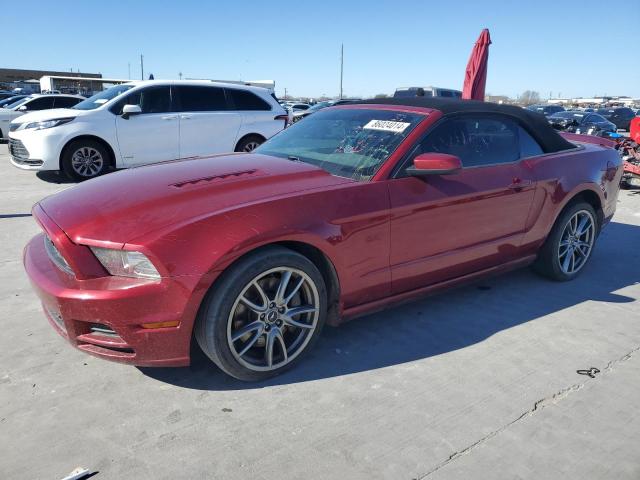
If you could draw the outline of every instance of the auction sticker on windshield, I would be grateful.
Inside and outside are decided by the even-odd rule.
[[[382,120],[371,120],[365,125],[364,125],[363,129],[368,130],[375,130],[391,132],[396,133],[402,133],[410,124],[410,123],[394,121]]]

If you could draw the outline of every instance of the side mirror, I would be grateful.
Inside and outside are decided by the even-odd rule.
[[[417,156],[413,162],[413,167],[409,167],[406,171],[411,176],[442,175],[447,175],[456,173],[462,169],[462,163],[459,157],[452,155],[440,153],[425,153]]]
[[[17,108],[19,109],[16,110],[21,111],[25,111],[27,110],[27,106],[25,105],[23,105]]]
[[[141,107],[138,105],[127,104],[123,106],[122,114],[123,115],[121,115],[123,119],[128,119],[130,116],[140,114],[142,113]]]

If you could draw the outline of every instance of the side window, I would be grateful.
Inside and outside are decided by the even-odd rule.
[[[473,167],[506,163],[517,161],[520,157],[520,128],[513,120],[494,117],[461,117],[447,120],[430,133],[420,145],[420,153],[433,152],[446,153],[458,156],[461,160],[464,167]]]
[[[56,97],[54,100],[54,108],[68,108],[72,107],[81,101],[83,99],[68,97]]]
[[[111,112],[117,115],[121,115],[124,105],[140,105],[143,114],[156,113],[164,113],[171,112],[171,104],[170,87],[166,86],[153,87],[145,88],[130,94],[118,101],[114,106],[110,108]]]
[[[230,99],[232,109],[235,110],[266,111],[271,110],[271,106],[265,101],[253,93],[247,90],[225,89]]]
[[[53,108],[54,97],[42,96],[44,97],[39,97],[25,104],[26,111],[35,111],[49,109]]]
[[[538,143],[533,139],[529,133],[520,126],[518,126],[519,136],[520,158],[532,157],[533,156],[541,155],[544,153],[542,149]]]
[[[228,110],[224,90],[218,87],[196,86],[179,86],[174,89],[179,99],[180,111],[188,112],[209,111],[221,111]]]

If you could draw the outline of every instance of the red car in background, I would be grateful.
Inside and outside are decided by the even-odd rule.
[[[599,232],[615,213],[622,163],[615,150],[588,143],[571,143],[555,132],[541,116],[519,108],[472,101],[414,98],[397,98],[327,108],[285,130],[249,154],[241,153],[179,161],[127,170],[92,180],[47,198],[34,206],[33,213],[43,230],[25,247],[24,266],[54,328],[78,349],[103,358],[138,365],[180,366],[189,364],[192,337],[223,371],[241,380],[260,380],[279,373],[297,362],[319,336],[322,327],[414,297],[500,271],[532,265],[536,271],[558,281],[571,280],[583,270],[591,255]]]

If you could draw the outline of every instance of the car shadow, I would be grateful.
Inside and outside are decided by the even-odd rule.
[[[35,173],[39,179],[49,183],[60,184],[72,184],[77,182],[71,179],[62,172],[60,171],[39,171]]]
[[[616,293],[620,289],[640,282],[640,255],[637,249],[640,244],[640,226],[612,222],[602,232],[590,263],[580,277],[571,282],[558,283],[537,276],[527,268],[501,276],[489,278],[477,283],[353,320],[337,328],[325,328],[315,348],[291,370],[270,380],[256,383],[245,383],[229,377],[212,364],[197,347],[192,348],[192,363],[190,367],[178,368],[139,368],[144,374],[157,380],[185,388],[203,390],[231,390],[252,389],[317,380],[372,370],[414,361],[464,348],[482,341],[499,332],[530,321],[548,321],[547,315],[587,301],[630,303],[638,299]]]

